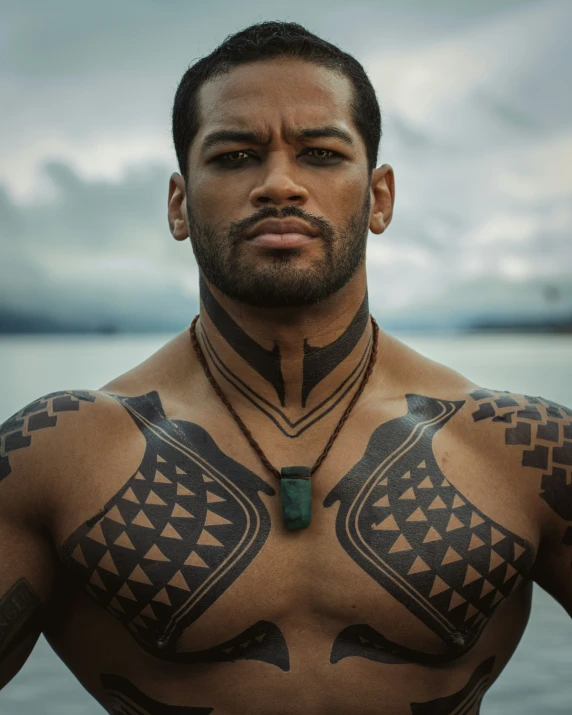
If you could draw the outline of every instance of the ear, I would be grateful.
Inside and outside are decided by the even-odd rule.
[[[388,164],[384,164],[372,172],[371,192],[372,204],[369,228],[373,234],[382,234],[391,221],[395,196],[395,192],[394,175],[392,167]]]
[[[171,233],[176,240],[182,241],[189,237],[187,218],[186,194],[184,178],[180,174],[175,172],[170,177],[168,197],[168,220]]]

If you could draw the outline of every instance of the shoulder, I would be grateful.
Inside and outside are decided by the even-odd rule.
[[[537,476],[541,472],[543,488],[553,479],[567,479],[570,483],[572,466],[572,411],[569,407],[546,398],[485,387],[473,387],[460,391],[459,397],[463,402],[463,427],[474,435],[473,441],[482,448],[489,447],[496,456],[504,455],[501,464],[508,467],[519,476]]]
[[[457,469],[465,467],[488,492],[503,503],[507,509],[517,504],[523,519],[534,526],[540,540],[561,540],[565,523],[572,521],[572,409],[548,398],[489,388],[478,387],[470,390],[464,396],[464,405],[452,426],[454,443],[459,446],[460,457],[450,459]]]
[[[572,408],[540,396],[534,396],[481,388],[472,392],[470,398],[474,406],[471,415],[473,423],[494,426],[500,433],[506,449],[516,453],[519,465],[519,473],[534,480],[543,501],[557,514],[567,520],[572,520]]]
[[[38,398],[23,407],[5,421],[0,427],[0,480],[8,477],[11,472],[10,459],[14,453],[31,447],[37,433],[49,429],[53,429],[65,422],[68,427],[77,422],[77,415],[86,411],[98,401],[98,405],[110,399],[99,391],[77,390],[67,390],[49,393]]]
[[[519,454],[521,467],[550,471],[561,468],[567,470],[572,469],[572,409],[564,405],[541,396],[535,396],[487,388],[478,387],[469,391],[466,397],[471,421],[475,426],[499,435],[505,447],[515,449]]]
[[[512,392],[497,388],[477,385],[458,373],[417,353],[395,340],[392,350],[401,389],[404,394],[412,393],[453,402],[457,408],[447,430],[460,450],[477,458],[480,463],[493,469],[497,477],[521,479],[522,488],[534,481],[535,487],[540,483],[544,500],[551,498],[545,492],[550,484],[572,484],[572,408],[545,397]]]
[[[89,453],[95,450],[95,445],[109,435],[126,429],[125,411],[112,394],[95,390],[63,390],[43,395],[24,406],[0,425],[0,489],[6,494],[26,496],[27,502],[37,503],[48,496],[53,480],[61,478],[66,471],[76,469]]]

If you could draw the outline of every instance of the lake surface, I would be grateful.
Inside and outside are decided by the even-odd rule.
[[[169,336],[51,337],[24,337],[0,337],[0,422],[29,402],[48,392],[65,389],[96,389],[144,359],[165,343]],[[455,369],[482,386],[545,397],[572,407],[572,336],[499,336],[495,335],[433,336],[399,335],[402,340],[420,352]],[[482,715],[565,715],[572,713],[572,622],[562,608],[541,589],[536,587],[530,623],[513,658],[485,698],[481,711]],[[82,688],[68,670],[54,654],[44,639],[40,639],[31,657],[21,671],[0,694],[0,715],[100,715],[104,712]]]

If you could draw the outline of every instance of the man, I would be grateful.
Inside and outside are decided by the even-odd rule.
[[[515,649],[527,621],[533,580],[572,608],[571,543],[572,411],[547,400],[481,388],[379,331],[369,317],[364,259],[368,230],[379,236],[391,221],[395,194],[393,169],[386,164],[376,168],[381,116],[373,90],[359,62],[295,24],[272,22],[246,28],[187,71],[176,93],[172,129],[181,173],[170,179],[168,212],[171,234],[180,242],[189,237],[201,272],[201,318],[150,358],[98,391],[55,392],[27,406],[3,425],[0,457],[1,613],[2,683],[19,670],[42,629],[56,652],[108,712],[158,715],[195,713],[240,714],[472,715]]]

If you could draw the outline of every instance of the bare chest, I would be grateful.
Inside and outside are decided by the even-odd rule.
[[[454,402],[421,398],[411,402],[407,414],[374,428],[364,452],[348,471],[314,489],[312,523],[308,529],[289,533],[281,522],[278,489],[226,455],[202,427],[157,418],[161,406],[134,398],[123,401],[145,438],[145,452],[138,468],[94,516],[79,527],[63,544],[63,559],[90,597],[125,627],[144,649],[166,659],[197,663],[250,658],[269,661],[287,671],[289,660],[289,635],[312,618],[330,634],[329,657],[332,663],[355,654],[386,662],[437,662],[455,657],[475,643],[499,605],[511,596],[527,573],[535,556],[531,543],[488,517],[482,506],[471,502],[440,469],[433,451],[433,439],[459,409]]]

